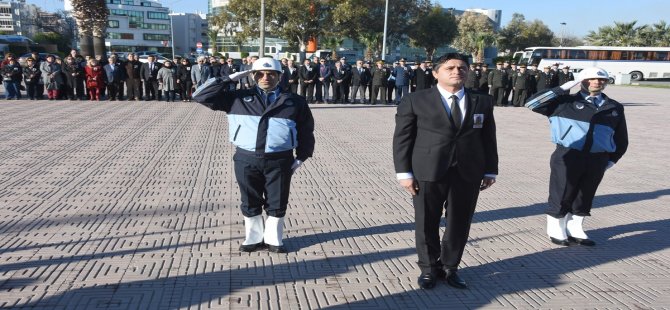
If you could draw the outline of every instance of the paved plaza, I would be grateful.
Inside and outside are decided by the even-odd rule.
[[[549,156],[552,151],[547,119],[524,108],[496,108],[500,172],[496,185],[481,194],[460,272],[471,288],[460,291],[440,282],[434,290],[420,290],[415,280],[420,273],[414,248],[413,213],[410,196],[397,185],[393,169],[391,147],[395,106],[312,105],[316,125],[316,153],[294,175],[285,232],[288,254],[238,252],[244,237],[243,218],[238,207],[238,190],[232,167],[233,147],[229,144],[225,114],[209,110],[195,103],[129,102],[0,101],[0,308],[31,309],[410,309],[450,309],[473,308],[504,309],[670,309],[670,176],[668,154],[670,150],[670,89],[610,86],[605,93],[625,104],[631,143],[627,155],[605,175],[586,226],[597,247],[557,247],[546,237],[544,209],[548,191]]]

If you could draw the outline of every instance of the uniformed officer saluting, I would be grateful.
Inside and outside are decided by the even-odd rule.
[[[549,189],[549,207],[547,211],[547,233],[554,244],[567,246],[573,243],[592,247],[596,243],[589,239],[583,230],[582,225],[585,216],[589,216],[596,190],[604,175],[605,171],[614,165],[625,153],[628,145],[627,129],[623,106],[602,93],[608,82],[608,73],[602,69],[594,67],[582,70],[577,80],[568,82],[560,86],[540,92],[527,101],[526,106],[535,112],[549,116],[553,142],[558,145],[550,160],[551,171]],[[581,85],[581,91],[573,95],[569,95],[569,89],[577,85]]]
[[[261,58],[253,63],[251,70],[216,78],[210,79],[193,94],[193,100],[213,109],[228,112],[229,134],[230,140],[237,148],[234,157],[235,174],[241,192],[241,210],[244,216],[245,230],[245,239],[239,251],[250,252],[265,248],[272,252],[285,253],[286,249],[283,244],[282,235],[289,194],[290,181],[293,173],[307,158],[311,157],[314,149],[314,120],[305,98],[281,89],[278,85],[282,71],[280,62],[271,58]],[[250,73],[257,85],[251,89],[229,90],[226,86],[228,82],[238,80]],[[262,213],[264,208],[267,215],[264,228]]]

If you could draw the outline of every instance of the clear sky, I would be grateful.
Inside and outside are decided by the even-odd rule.
[[[502,25],[506,26],[514,12],[523,14],[527,20],[531,21],[537,19],[541,20],[558,36],[563,30],[566,34],[580,37],[586,35],[589,30],[597,30],[600,26],[613,25],[614,21],[623,22],[630,22],[636,20],[638,25],[651,24],[664,20],[670,24],[670,5],[667,0],[631,0],[619,1],[565,0],[554,1],[538,0],[436,0],[442,7],[452,7],[458,9],[477,8],[502,10]],[[184,12],[188,13],[201,12],[206,13],[208,0],[162,0],[161,3],[175,12]],[[43,7],[46,11],[52,11],[63,9],[63,2],[59,0],[28,0],[27,2]],[[563,27],[561,23],[567,23]]]
[[[507,0],[503,1],[495,0],[437,0],[442,7],[452,7],[458,9],[478,8],[502,10],[502,26],[508,25],[513,13],[522,13],[527,21],[538,19],[544,23],[558,36],[564,27],[565,34],[581,37],[587,34],[591,30],[597,31],[600,26],[613,25],[615,21],[620,22],[628,22],[637,21],[637,25],[653,24],[663,20],[670,24],[670,3],[666,0],[626,0],[604,1],[582,0],[560,0],[556,1],[536,0]],[[567,23],[563,27],[561,23]]]

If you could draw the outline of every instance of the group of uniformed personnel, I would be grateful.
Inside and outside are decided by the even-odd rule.
[[[541,71],[536,70],[535,65],[529,67],[524,64],[517,66],[507,61],[500,61],[496,63],[496,68],[492,70],[488,71],[488,65],[474,63],[470,65],[470,70],[466,79],[465,88],[485,93],[487,93],[492,96],[496,106],[512,106],[519,107],[523,106],[526,100],[537,92],[556,87],[574,79],[574,75],[570,70],[569,66],[564,66],[559,72],[557,63],[552,66],[547,66]]]

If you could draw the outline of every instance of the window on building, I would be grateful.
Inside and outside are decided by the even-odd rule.
[[[108,20],[108,28],[119,28],[120,25],[119,21],[115,20]]]
[[[112,39],[134,40],[134,34],[130,33],[118,33],[110,32],[107,34],[107,38]]]
[[[11,14],[12,12],[11,13],[11,8],[6,7],[2,7],[1,9],[0,7],[0,14]]]
[[[144,40],[151,41],[169,41],[170,39],[170,35],[166,34],[144,34]]]
[[[164,12],[147,12],[147,18],[152,19],[157,19],[168,20],[169,18],[168,14]]]

